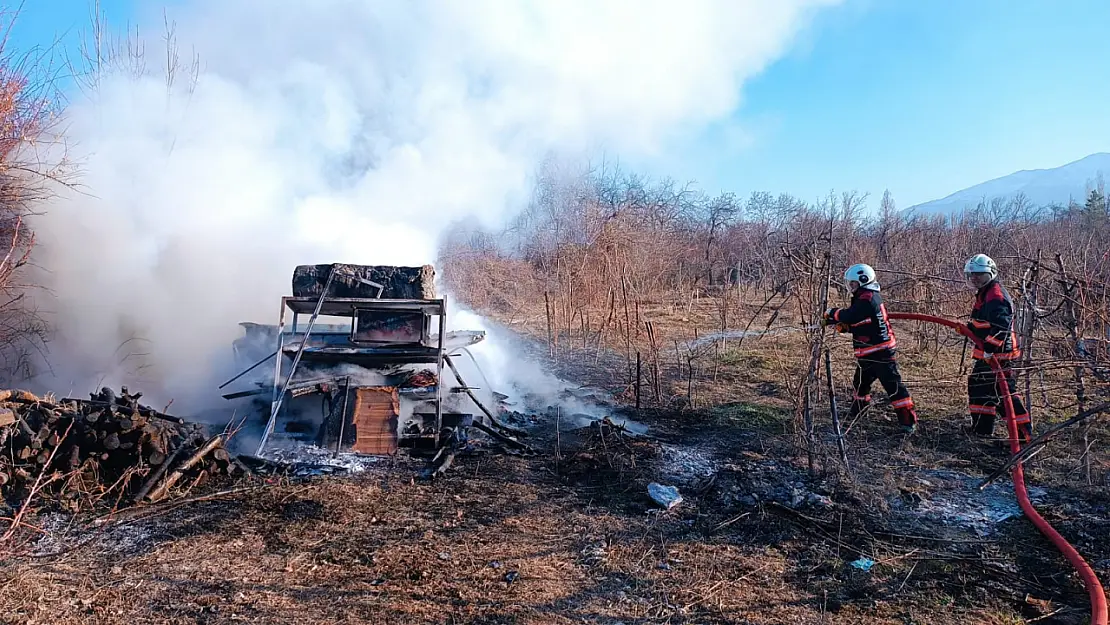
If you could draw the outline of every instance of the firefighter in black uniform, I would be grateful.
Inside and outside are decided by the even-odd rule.
[[[912,397],[902,380],[896,362],[896,338],[888,320],[874,269],[867,264],[857,264],[847,269],[844,278],[852,295],[851,305],[847,308],[830,308],[825,314],[822,325],[836,324],[838,331],[852,333],[857,366],[853,380],[855,393],[850,413],[853,418],[870,406],[870,391],[874,381],[878,380],[886,391],[903,429],[909,434],[916,430],[917,418]]]
[[[978,254],[966,261],[964,269],[966,279],[977,291],[968,328],[983,344],[983,349],[976,348],[973,352],[975,363],[968,380],[969,411],[972,419],[972,432],[981,437],[992,437],[997,414],[1003,416],[1002,399],[995,372],[990,365],[990,359],[998,361],[1009,387],[1020,441],[1028,443],[1032,436],[1031,418],[1016,390],[1012,361],[1021,356],[1013,328],[1014,306],[1008,293],[999,280],[997,267],[994,261],[984,254]]]

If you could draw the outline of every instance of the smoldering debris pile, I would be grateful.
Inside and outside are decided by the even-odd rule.
[[[116,506],[146,500],[157,501],[176,489],[189,489],[210,480],[238,474],[242,467],[223,447],[222,435],[210,436],[203,425],[188,423],[138,403],[141,393],[129,394],[125,387],[119,395],[106,387],[86,400],[39,397],[25,391],[0,390],[0,493],[7,505],[18,506],[31,499],[49,499],[70,512],[101,504]]]
[[[652,463],[658,457],[660,449],[657,443],[632,435],[625,427],[605,417],[584,427],[567,432],[559,473],[569,482],[585,486],[632,486],[641,482],[646,483],[646,477],[652,470]]]

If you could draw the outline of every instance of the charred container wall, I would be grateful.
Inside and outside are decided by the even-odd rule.
[[[381,297],[388,299],[436,299],[434,280],[436,275],[432,265],[417,267],[389,266],[371,266],[346,264],[298,265],[293,272],[292,293],[294,297],[319,297],[327,281],[329,273],[334,266],[336,272],[328,297],[341,298],[375,298],[379,289],[362,281],[367,280],[384,286]]]

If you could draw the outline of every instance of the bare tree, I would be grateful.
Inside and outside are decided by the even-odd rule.
[[[34,49],[21,53],[8,48],[10,30],[18,16],[18,11],[0,15],[2,35],[0,39],[0,256],[0,356],[4,363],[2,375],[9,380],[26,376],[30,371],[33,355],[44,353],[48,332],[47,324],[27,296],[36,285],[29,284],[25,270],[31,265],[36,238],[32,226],[33,217],[38,214],[43,203],[54,195],[60,187],[70,183],[72,171],[64,142],[58,133],[62,99],[56,87],[57,68],[53,64],[52,49]]]

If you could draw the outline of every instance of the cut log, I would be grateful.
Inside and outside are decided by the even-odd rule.
[[[378,296],[378,288],[364,282],[363,280],[374,282],[384,287],[380,297],[390,299],[435,299],[435,270],[430,264],[418,267],[353,265],[349,264],[326,264],[322,265],[302,265],[295,268],[292,281],[292,292],[294,297],[319,297],[333,267],[337,270],[328,296],[335,298],[373,298]]]
[[[153,472],[143,484],[140,489],[133,497],[133,502],[141,502],[155,485],[160,481],[167,470],[183,449],[179,447],[162,462],[158,463],[158,468]]]
[[[166,478],[157,488],[150,492],[148,496],[151,501],[156,501],[166,494],[171,487],[193,466],[202,460],[212,451],[222,444],[222,438],[219,434],[213,437],[199,449],[180,466],[167,476]]]
[[[42,400],[30,392],[22,390],[2,390],[0,393],[0,401],[10,401],[24,403],[37,403],[42,401]]]
[[[70,456],[68,461],[69,469],[71,470],[75,470],[81,465],[80,452],[80,447],[75,445],[70,450]]]

